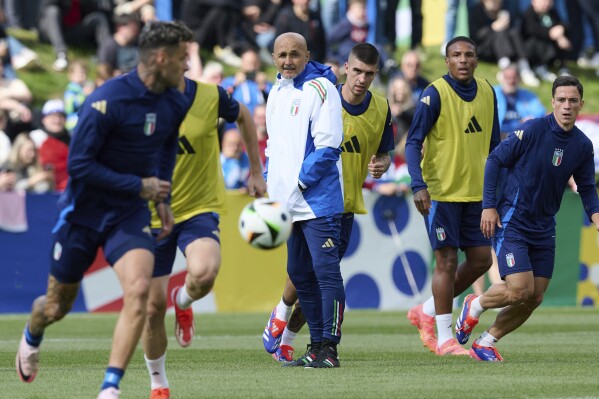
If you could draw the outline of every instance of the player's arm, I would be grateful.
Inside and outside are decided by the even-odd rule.
[[[232,98],[224,88],[217,86],[219,97],[219,117],[223,118],[228,122],[236,122],[245,145],[250,164],[250,171],[247,185],[249,194],[253,196],[260,197],[264,195],[266,191],[266,185],[262,171],[262,167],[260,159],[256,129],[251,115],[248,108],[243,104]]]
[[[581,198],[585,212],[591,221],[599,227],[593,218],[599,212],[599,200],[595,184],[594,154],[592,149],[592,145],[589,142],[587,151],[578,155],[584,157],[581,161],[579,167],[574,172],[573,176],[577,186],[577,190]]]
[[[414,117],[413,122],[408,133],[405,150],[406,161],[408,166],[408,171],[410,175],[414,202],[418,211],[423,215],[428,215],[430,207],[432,206],[426,183],[423,181],[421,165],[423,144],[426,137],[439,117],[441,104],[438,92],[433,85],[429,85],[422,93]]]
[[[489,153],[498,146],[501,141],[500,129],[500,125],[498,117],[497,97],[495,92],[490,84],[493,95],[494,103],[493,107],[494,113],[492,130],[490,144]]]
[[[105,99],[99,96],[106,95],[106,91],[99,90],[86,99],[80,111],[79,119],[71,140],[68,158],[68,170],[69,176],[91,185],[109,190],[115,190],[138,195],[142,190],[142,182],[140,177],[132,174],[118,173],[97,162],[97,158],[115,122],[114,114],[117,110],[103,114],[90,105],[95,101]]]
[[[306,95],[308,104],[311,108],[311,120],[310,129],[314,144],[315,150],[304,159],[300,172],[298,184],[304,191],[317,184],[325,174],[329,172],[331,165],[338,161],[341,153],[340,145],[343,139],[343,129],[341,111],[341,100],[334,86],[322,84],[323,77],[314,83],[314,81],[304,84],[304,91]]]
[[[368,166],[369,172],[374,178],[378,179],[389,169],[391,162],[391,158],[389,154],[394,148],[394,138],[392,126],[391,112],[387,101],[387,113],[386,120],[377,152],[377,154],[372,156],[371,160]]]

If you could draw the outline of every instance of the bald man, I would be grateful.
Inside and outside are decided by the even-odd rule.
[[[340,367],[336,348],[341,338],[341,327],[345,305],[345,295],[339,260],[341,217],[344,209],[342,188],[342,171],[340,158],[343,133],[340,98],[334,85],[337,79],[329,67],[309,60],[309,53],[305,39],[297,33],[285,33],[275,38],[273,60],[278,71],[277,80],[269,95],[266,113],[267,130],[269,134],[266,151],[267,160],[266,173],[268,192],[270,198],[283,204],[292,213],[293,229],[287,244],[288,252],[287,272],[294,285],[310,331],[310,342],[307,352],[297,360],[283,365],[311,368]],[[276,315],[274,311],[262,337],[271,342],[281,338],[274,320]]]

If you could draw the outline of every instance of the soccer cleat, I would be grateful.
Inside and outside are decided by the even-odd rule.
[[[26,383],[31,383],[36,377],[39,367],[39,347],[34,347],[26,343],[25,335],[23,333],[16,356],[16,368],[19,378]]]
[[[280,362],[289,362],[293,361],[293,358],[294,348],[288,345],[281,345],[272,356],[274,359]]]
[[[456,356],[465,355],[469,355],[469,352],[460,345],[455,338],[451,338],[445,342],[439,347],[437,348],[435,353],[440,356],[451,355]]]
[[[150,397],[150,399],[170,399],[170,392],[169,388],[158,388],[156,389],[152,389]]]
[[[410,321],[410,323],[418,328],[420,334],[420,338],[424,346],[434,353],[436,353],[437,343],[437,338],[435,334],[435,317],[426,315],[423,311],[423,305],[421,304],[411,308],[407,313],[407,317]]]
[[[97,397],[97,399],[119,399],[120,394],[120,390],[117,389],[113,387],[109,387],[107,388],[102,390]]]
[[[459,343],[463,345],[463,344],[467,343],[474,328],[478,324],[479,320],[478,318],[475,318],[469,315],[470,310],[472,301],[478,297],[474,294],[470,294],[465,297],[463,304],[462,310],[456,322],[455,328],[456,332],[456,338]]]
[[[283,320],[275,318],[276,312],[276,307],[272,312],[270,317],[267,323],[263,333],[263,344],[266,351],[271,354],[276,352],[279,347],[282,337],[283,332],[288,322]]]
[[[321,342],[314,344],[308,344],[306,353],[299,358],[293,361],[283,363],[282,366],[285,367],[304,367],[315,360],[320,351],[321,347]]]
[[[335,346],[329,345],[324,345],[318,354],[315,360],[303,366],[307,369],[318,368],[335,368],[340,367],[337,351]]]
[[[479,361],[496,362],[501,362],[504,360],[495,347],[481,346],[475,341],[472,346],[469,352],[470,356],[474,359]]]
[[[193,314],[193,310],[191,306],[187,309],[183,310],[177,304],[176,300],[178,293],[182,286],[178,286],[171,291],[171,297],[175,311],[176,318],[175,325],[175,336],[177,341],[181,347],[187,347],[191,344],[195,329],[195,324]]]

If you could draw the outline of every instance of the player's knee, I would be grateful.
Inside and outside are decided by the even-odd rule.
[[[50,324],[60,320],[64,318],[72,308],[72,304],[67,304],[55,303],[53,304],[46,304],[44,310],[44,314],[46,321]]]
[[[149,300],[147,304],[146,311],[146,316],[148,320],[151,324],[155,321],[163,321],[166,314],[167,309],[167,305],[166,300],[159,300],[153,299],[155,300]]]
[[[526,305],[532,309],[530,310],[533,310],[540,306],[543,301],[544,297],[543,293],[537,294],[532,293],[534,294],[530,296],[530,298],[526,301]]]
[[[534,296],[534,290],[528,287],[509,287],[509,300],[510,304],[515,305],[513,304],[528,303]]]

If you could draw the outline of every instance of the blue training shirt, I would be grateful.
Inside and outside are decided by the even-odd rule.
[[[187,79],[184,95],[176,87],[159,94],[149,91],[140,79],[136,68],[129,73],[110,80],[93,92],[82,105],[70,145],[68,161],[69,183],[59,202],[62,209],[58,225],[66,220],[72,223],[87,226],[97,231],[116,224],[130,215],[144,208],[148,211],[148,223],[150,217],[147,201],[140,197],[142,178],[156,176],[162,180],[171,181],[177,152],[178,129],[193,100],[197,86]]]
[[[560,127],[552,113],[544,117],[528,121],[522,127],[511,134],[489,155],[485,168],[483,208],[497,208],[501,218],[505,236],[524,238],[529,241],[541,241],[555,235],[555,216],[559,210],[562,198],[570,177],[574,176],[584,208],[589,218],[595,213],[599,212],[599,201],[595,187],[594,155],[592,143],[577,126],[567,133]],[[499,200],[496,200],[496,192],[497,180],[500,168],[507,168],[507,178]]]

